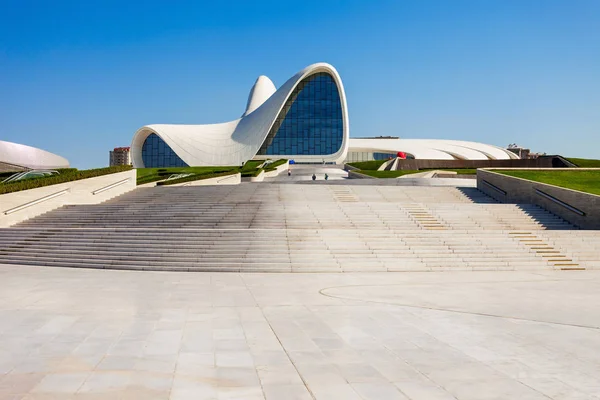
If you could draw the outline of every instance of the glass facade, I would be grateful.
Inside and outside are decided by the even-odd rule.
[[[343,121],[341,100],[337,85],[331,75],[324,73],[316,73],[302,80],[293,91],[274,123],[257,155],[328,155],[336,153],[341,147],[343,140]]]
[[[144,165],[147,168],[180,167],[187,167],[188,165],[156,134],[152,133],[146,139],[142,147],[142,157]]]

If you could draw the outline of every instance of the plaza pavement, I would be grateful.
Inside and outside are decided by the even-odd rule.
[[[0,265],[0,400],[99,399],[325,399],[430,399],[434,400],[533,399],[591,400],[600,399],[600,271],[537,271],[483,272],[267,274],[152,272],[34,267]]]

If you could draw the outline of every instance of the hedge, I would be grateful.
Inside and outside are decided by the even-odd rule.
[[[26,170],[18,170],[20,171],[4,172],[0,172],[0,182],[5,179],[19,173],[26,172],[28,171]],[[61,174],[69,173],[77,171],[77,169],[75,168],[65,168],[61,169],[47,169],[49,170],[56,171],[60,173]],[[46,177],[37,177],[33,178],[27,178],[29,179],[33,179],[44,178]]]
[[[73,168],[58,170],[62,174],[36,178],[2,184],[0,182],[0,194],[4,194],[42,187],[84,179],[110,174],[126,171],[131,169],[132,165],[127,165],[123,166],[117,166],[79,171],[79,170]]]

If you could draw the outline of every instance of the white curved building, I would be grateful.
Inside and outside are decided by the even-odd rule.
[[[403,153],[409,158],[435,160],[499,160],[520,159],[517,155],[503,148],[491,145],[474,142],[454,140],[416,139],[386,138],[372,138],[356,139],[349,140],[349,149],[346,162],[366,161],[387,159],[391,157],[396,157],[398,153]]]
[[[343,85],[337,72],[330,64],[316,63],[297,73],[277,90],[269,78],[260,75],[251,90],[245,111],[239,119],[223,123],[207,125],[148,125],[141,128],[135,133],[131,147],[133,167],[208,166],[226,166],[239,165],[251,159],[291,158],[298,162],[341,162],[345,159],[348,147],[349,133],[348,113]]]
[[[325,63],[317,63],[309,66],[296,74],[278,89],[267,76],[259,76],[250,92],[245,111],[240,118],[228,122],[205,125],[185,125],[163,124],[148,125],[141,128],[134,134],[131,149],[133,165],[137,168],[148,168],[196,166],[229,166],[240,165],[251,159],[287,158],[299,163],[337,163],[378,159],[386,159],[400,152],[406,153],[410,158],[486,160],[517,158],[514,154],[498,147],[478,143],[446,140],[394,139],[350,139],[347,103],[341,79],[334,67]]]
[[[68,160],[62,157],[44,150],[29,146],[11,142],[4,141],[0,141],[0,171],[12,171],[32,169],[52,169],[69,168],[69,164]]]

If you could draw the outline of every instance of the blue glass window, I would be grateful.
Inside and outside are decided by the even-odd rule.
[[[336,153],[342,147],[343,137],[343,121],[341,100],[337,85],[332,77],[326,73],[318,73],[310,76],[301,81],[293,91],[274,123],[257,155],[328,155]]]
[[[157,134],[151,133],[146,139],[142,147],[142,157],[144,165],[147,168],[180,167],[186,167],[188,166]]]
[[[376,152],[375,152],[373,154],[373,159],[376,160],[387,160],[391,158],[395,158],[397,155],[397,153]]]

